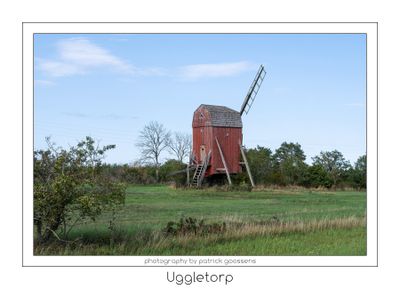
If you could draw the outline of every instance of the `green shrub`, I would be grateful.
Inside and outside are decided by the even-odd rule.
[[[226,222],[220,223],[216,223],[206,224],[203,218],[200,222],[195,218],[189,217],[183,217],[177,222],[169,221],[166,226],[162,231],[165,235],[170,236],[178,236],[191,234],[198,235],[205,235],[209,234],[222,233],[226,231]]]

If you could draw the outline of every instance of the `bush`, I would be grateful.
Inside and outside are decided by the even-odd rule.
[[[166,161],[160,168],[160,181],[165,182],[173,182],[178,186],[186,185],[187,177],[185,170],[187,166],[187,165],[179,161],[171,159],[171,160]]]
[[[222,233],[226,231],[226,222],[221,223],[223,224],[217,223],[206,224],[203,219],[198,222],[196,218],[188,217],[183,217],[177,222],[172,221],[168,222],[166,227],[162,230],[165,235],[170,236],[176,236],[192,234],[197,235],[204,235],[218,233]]]
[[[47,139],[49,147],[47,150],[39,150],[34,152],[34,220],[38,241],[42,243],[47,242],[53,237],[60,239],[60,233],[65,240],[74,225],[86,218],[94,220],[105,210],[113,210],[118,205],[124,203],[125,197],[125,186],[118,182],[114,182],[110,177],[105,177],[102,173],[102,160],[106,151],[116,147],[112,145],[99,148],[91,137],[87,137],[75,146],[67,150],[58,148]]]

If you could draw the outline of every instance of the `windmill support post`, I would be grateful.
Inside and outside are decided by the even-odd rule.
[[[243,146],[239,143],[241,153],[246,167],[246,170],[249,176],[250,181],[253,188],[255,187],[255,184],[250,170],[250,166],[249,165],[244,151]]]
[[[190,165],[188,162],[186,170],[187,180],[187,186],[191,185],[190,184],[190,170],[189,169]]]
[[[232,184],[229,172],[227,166],[225,159],[223,155],[223,153],[219,143],[217,137],[215,137],[216,142],[218,147],[221,158],[224,166],[228,181],[229,185],[233,185]]]

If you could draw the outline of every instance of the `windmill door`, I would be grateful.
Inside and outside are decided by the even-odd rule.
[[[200,159],[201,163],[203,163],[206,157],[206,154],[205,145],[201,145],[200,148]]]

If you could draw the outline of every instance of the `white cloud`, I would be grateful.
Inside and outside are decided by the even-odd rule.
[[[246,61],[225,63],[203,64],[197,64],[182,66],[177,68],[145,67],[140,68],[132,65],[125,60],[113,54],[106,49],[85,38],[70,38],[61,40],[56,43],[56,57],[49,59],[37,58],[35,59],[38,70],[42,72],[48,77],[59,77],[86,74],[94,71],[103,70],[119,73],[130,76],[167,76],[187,80],[197,80],[203,78],[225,77],[239,74],[245,71],[256,69],[256,65]]]
[[[38,69],[53,77],[57,77],[80,74],[84,74],[99,68],[107,69],[111,69],[117,72],[128,74],[140,74],[140,71],[133,66],[101,47],[84,38],[72,38],[59,41],[56,45],[58,58],[56,59],[37,59]]]
[[[77,74],[83,74],[84,72],[84,68],[79,66],[80,65],[72,64],[60,61],[45,60],[41,60],[39,61],[38,62],[38,68],[50,76],[55,77],[65,76]]]
[[[245,61],[239,62],[224,63],[206,64],[199,64],[184,66],[180,68],[180,75],[183,79],[192,80],[196,80],[200,78],[221,77],[231,76],[239,74],[245,71],[252,70],[256,68],[255,64]]]
[[[37,79],[36,81],[35,79],[35,83],[36,85],[47,86],[52,86],[56,84],[54,82],[49,80],[45,80]]]

